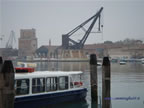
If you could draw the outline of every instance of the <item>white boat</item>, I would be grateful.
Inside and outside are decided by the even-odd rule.
[[[120,63],[119,61],[120,65],[125,65],[127,63],[124,61],[120,61]]]
[[[15,100],[15,108],[34,108],[44,106],[49,104],[53,104],[63,102],[72,101],[76,101],[85,99],[87,93],[87,89],[84,87],[82,82],[81,79],[82,72],[79,71],[75,72],[67,72],[57,71],[59,72],[42,71],[32,72],[31,71],[31,69],[27,68],[17,68],[17,70],[15,71],[20,72],[15,74],[15,95],[16,93]],[[31,73],[29,73],[26,71],[30,71]],[[25,73],[24,73],[25,71],[27,72]],[[22,71],[20,70],[23,70],[23,72]]]
[[[101,62],[97,62],[97,66],[102,66],[102,63]]]

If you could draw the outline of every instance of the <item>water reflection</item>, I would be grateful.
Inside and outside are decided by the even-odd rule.
[[[37,62],[37,66],[36,70],[40,70],[45,71],[43,70],[56,71],[60,70],[63,71],[84,71],[88,69],[89,69],[89,64],[86,62]]]
[[[67,102],[59,104],[51,105],[44,107],[41,108],[88,108],[89,107],[89,103],[88,105],[87,101],[83,100],[79,101],[69,102],[65,103]]]

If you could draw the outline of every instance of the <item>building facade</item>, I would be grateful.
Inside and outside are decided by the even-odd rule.
[[[34,29],[21,29],[20,32],[19,45],[18,44],[19,48],[19,54],[18,52],[19,57],[22,57],[33,56],[35,52],[37,49],[37,45],[36,30]]]

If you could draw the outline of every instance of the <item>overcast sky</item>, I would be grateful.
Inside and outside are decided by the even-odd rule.
[[[99,10],[102,5],[104,8],[102,15],[102,22],[104,26],[103,30],[103,34],[91,34],[88,38],[86,42],[86,44],[100,43],[106,40],[116,41],[125,39],[126,38],[144,39],[144,0],[88,0],[2,0],[0,7],[0,18],[1,22],[0,31],[0,38],[3,34],[4,36],[2,43],[0,43],[1,47],[4,47],[8,39],[11,30],[15,30],[15,36],[17,40],[15,47],[19,46],[18,45],[18,39],[20,36],[20,29],[28,29],[35,28],[36,30],[36,35],[38,39],[38,46],[44,45],[48,45],[49,39],[51,39],[52,45],[61,45],[61,35],[67,33],[87,19],[93,15]],[[93,30],[94,32],[96,29],[96,25]],[[77,38],[80,39],[80,37]]]

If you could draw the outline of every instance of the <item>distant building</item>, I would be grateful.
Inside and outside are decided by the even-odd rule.
[[[99,57],[102,58],[103,57],[105,52],[104,53],[105,48],[104,44],[86,44],[85,46],[84,44],[84,49],[83,49],[85,53],[85,55],[89,56],[91,54],[96,54],[98,58]]]
[[[36,50],[36,55],[35,53],[36,57],[45,58],[57,58],[58,54],[57,55],[56,49],[60,46],[52,46],[48,45],[44,45],[42,46]]]
[[[84,49],[80,50],[65,50],[61,49],[61,47],[60,46],[52,45],[51,46],[51,42],[49,40],[49,45],[44,45],[37,49],[35,55],[35,57],[46,58],[85,58],[89,56],[91,54],[97,54],[98,57],[103,57],[104,49],[104,45],[98,44],[100,45],[95,44],[87,45],[84,46]]]
[[[34,29],[21,29],[20,32],[19,45],[18,44],[19,50],[19,54],[18,52],[19,57],[33,56],[35,52],[37,49],[37,45],[36,30]]]
[[[2,56],[4,60],[5,59],[12,59],[18,56],[18,50],[17,49],[7,48],[0,48],[0,56]]]
[[[82,51],[80,51],[84,54],[81,56],[85,56],[89,57],[90,54],[96,54],[97,56],[97,58],[103,58],[104,56],[108,56],[113,59],[122,59],[139,58],[144,58],[144,44],[136,44],[132,45],[128,46],[130,45],[125,45],[110,43],[104,43],[106,44],[100,43],[102,44],[88,44],[84,45],[84,47]],[[77,50],[65,50],[61,49],[61,47],[59,46],[55,46],[50,44],[48,45],[44,45],[37,49],[36,54],[34,54],[38,57],[45,58],[79,58],[80,52],[79,54],[80,49],[79,51]],[[69,54],[73,53],[73,56],[72,56]],[[49,43],[51,43],[50,40]]]

